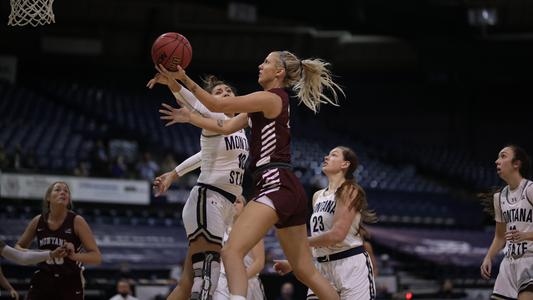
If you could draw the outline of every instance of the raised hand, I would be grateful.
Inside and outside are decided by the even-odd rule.
[[[162,75],[168,79],[173,79],[182,80],[186,78],[186,75],[185,70],[178,65],[177,67],[177,71],[173,72],[168,70],[161,64],[157,65],[159,66],[155,66],[156,70]]]
[[[169,126],[178,123],[186,123],[190,122],[190,118],[191,111],[184,107],[179,109],[164,103],[162,103],[163,108],[159,109],[159,111],[162,115],[160,119],[168,121],[165,125],[165,126]]]

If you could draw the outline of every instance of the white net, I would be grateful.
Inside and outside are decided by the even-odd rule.
[[[55,23],[55,19],[52,7],[54,0],[10,0],[11,4],[11,13],[9,16],[8,25],[13,26],[24,26],[29,24],[34,27],[51,23]]]

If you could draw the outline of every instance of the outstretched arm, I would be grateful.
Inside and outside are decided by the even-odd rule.
[[[201,151],[190,157],[177,166],[174,170],[171,170],[155,178],[153,182],[153,188],[155,191],[155,196],[158,197],[167,191],[170,187],[172,183],[191,171],[196,169],[200,167],[201,161]]]
[[[165,104],[161,105],[165,108],[158,111],[162,114],[161,119],[169,121],[165,126],[169,126],[178,123],[190,123],[200,128],[224,135],[230,134],[244,128],[248,125],[248,114],[242,113],[232,118],[224,120],[218,120],[207,118],[191,112],[191,111],[186,108],[177,109]]]
[[[20,250],[6,245],[1,251],[1,256],[11,261],[21,265],[31,265],[35,264],[54,258],[60,258],[64,257],[68,255],[68,251],[66,246],[57,247],[54,251],[47,250],[43,251],[27,250]]]
[[[16,249],[6,245],[1,252],[1,256],[11,261],[21,265],[30,265],[39,263],[51,258],[51,251],[47,250],[48,251],[30,251],[32,250],[25,251]]]
[[[158,73],[147,83],[147,87],[151,89],[158,83],[167,86],[173,94],[176,101],[179,106],[188,108],[189,110],[194,111],[206,117],[218,119],[223,119],[224,115],[220,113],[214,113],[208,110],[193,94],[174,79],[175,76],[167,77],[176,73],[174,72],[168,72],[164,74]]]
[[[262,112],[269,118],[277,116],[281,110],[281,98],[273,93],[261,91],[241,96],[231,97],[226,97],[222,99],[218,99],[203,89],[190,78],[186,74],[184,70],[178,65],[178,72],[170,72],[161,65],[155,67],[159,72],[167,77],[178,79],[194,94],[198,100],[204,104],[207,109],[213,112],[235,113],[238,112]]]

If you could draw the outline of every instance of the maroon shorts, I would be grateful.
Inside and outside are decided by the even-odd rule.
[[[30,284],[30,288],[26,297],[26,300],[48,300],[52,299],[57,300],[83,300],[84,296],[83,284],[82,283],[81,274],[73,274],[65,275],[55,274],[42,270],[38,270],[33,274]]]
[[[273,168],[262,171],[256,176],[254,181],[255,187],[254,200],[266,196],[272,201],[279,219],[275,226],[278,228],[283,228],[293,226],[306,224],[308,201],[304,188],[298,179],[290,169],[282,168]]]

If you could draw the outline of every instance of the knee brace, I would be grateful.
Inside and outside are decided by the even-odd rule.
[[[191,256],[192,260],[193,274],[194,278],[191,295],[191,300],[210,300],[216,288],[220,272],[220,253],[212,251],[208,251],[206,252],[196,253]]]

